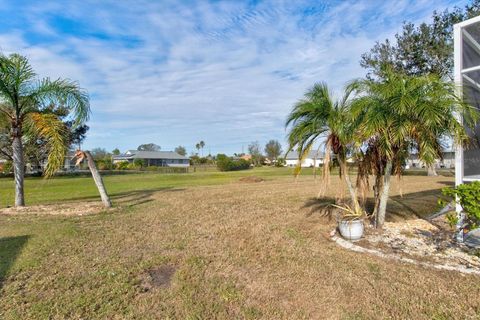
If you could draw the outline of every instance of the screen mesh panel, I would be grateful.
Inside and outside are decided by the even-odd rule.
[[[462,69],[463,97],[472,107],[480,109],[480,21],[464,27],[462,30]],[[464,178],[467,179],[471,178],[476,179],[480,179],[480,125],[475,128],[467,128],[470,138],[469,144],[464,146]]]

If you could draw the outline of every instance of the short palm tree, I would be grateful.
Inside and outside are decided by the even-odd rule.
[[[344,180],[348,188],[352,202],[354,211],[360,214],[361,210],[358,200],[356,186],[352,183],[348,172],[347,159],[348,153],[355,148],[354,136],[357,123],[350,113],[350,91],[347,90],[344,95],[340,100],[333,100],[329,91],[328,86],[324,83],[317,83],[305,93],[304,98],[297,103],[287,118],[286,127],[291,127],[288,134],[289,150],[297,149],[300,158],[299,165],[303,159],[311,150],[314,144],[322,140],[325,151],[325,155],[323,167],[324,187],[328,182],[331,153],[337,158],[340,168],[340,175]]]
[[[0,116],[6,122],[11,134],[13,160],[15,183],[15,206],[25,206],[24,191],[24,171],[25,165],[22,139],[32,136],[38,136],[46,139],[49,152],[45,174],[47,176],[52,175],[62,164],[68,148],[68,137],[64,123],[54,114],[50,112],[52,105],[59,108],[66,108],[73,118],[75,125],[79,125],[88,119],[89,113],[89,101],[87,93],[80,88],[77,83],[63,79],[51,80],[47,78],[38,80],[27,58],[18,54],[12,54],[8,56],[0,55]]]
[[[381,228],[384,224],[391,177],[392,173],[401,174],[401,166],[405,158],[413,147],[418,150],[420,159],[428,165],[432,165],[436,159],[441,157],[442,151],[442,141],[446,136],[458,141],[465,141],[467,137],[465,128],[457,120],[456,115],[463,115],[467,123],[473,124],[477,116],[474,109],[465,104],[456,96],[453,84],[444,81],[435,75],[423,76],[409,76],[387,70],[383,79],[377,80],[356,80],[349,87],[358,94],[352,103],[352,114],[360,121],[359,130],[363,139],[368,142],[367,153],[371,156],[367,160],[366,165],[376,168],[375,173],[377,177],[375,189],[376,203],[375,210],[376,226]]]

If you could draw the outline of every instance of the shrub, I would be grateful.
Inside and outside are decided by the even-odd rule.
[[[275,161],[275,166],[278,167],[283,167],[286,163],[284,158],[277,158],[276,163]]]
[[[233,171],[249,169],[251,164],[247,161],[243,159],[233,160],[225,155],[221,154],[220,153],[217,157],[217,168],[221,171]]]
[[[124,170],[128,169],[128,165],[129,165],[128,161],[122,161],[115,164],[117,170]]]
[[[109,170],[113,169],[113,164],[111,160],[109,159],[105,159],[101,160],[97,160],[95,161],[97,166],[99,170]]]
[[[480,223],[480,181],[476,181],[468,184],[462,184],[454,188],[444,188],[442,191],[443,194],[447,196],[451,196],[455,201],[461,205],[464,211],[466,219],[466,223],[473,229],[477,228]]]
[[[146,166],[146,163],[144,159],[135,159],[133,162],[134,167],[137,168],[141,168]]]
[[[144,169],[147,171],[158,171],[159,169],[159,167],[157,166],[148,166]]]
[[[8,174],[9,173],[13,172],[13,165],[12,161],[6,161],[1,168],[2,173]]]

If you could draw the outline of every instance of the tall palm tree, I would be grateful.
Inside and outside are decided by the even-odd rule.
[[[464,141],[468,138],[465,128],[457,121],[456,114],[464,116],[466,123],[473,124],[477,116],[475,110],[462,102],[456,95],[454,85],[444,81],[435,75],[423,76],[410,76],[386,70],[384,78],[377,80],[358,80],[351,83],[349,87],[358,94],[352,103],[352,112],[355,117],[361,114],[359,128],[364,140],[369,142],[367,152],[375,156],[368,159],[367,164],[376,168],[374,171],[376,184],[374,188],[376,200],[375,205],[376,226],[381,228],[385,220],[386,210],[392,173],[401,174],[401,165],[413,146],[418,150],[419,158],[425,162],[427,166],[432,165],[436,159],[441,157],[444,137],[449,137],[457,141]]]
[[[54,114],[50,112],[52,105],[59,108],[66,108],[72,116],[75,125],[79,125],[88,119],[89,113],[89,101],[87,93],[80,88],[77,83],[62,79],[52,80],[48,78],[38,79],[27,58],[18,54],[12,54],[8,56],[0,55],[0,117],[6,119],[11,135],[15,185],[15,206],[25,206],[24,191],[24,168],[25,168],[22,139],[35,135],[42,137],[47,140],[49,153],[45,172],[46,176],[52,175],[62,164],[68,147],[66,128],[62,121]]]
[[[203,156],[203,151],[205,144],[205,143],[203,140],[199,142],[199,145],[202,151],[202,158]]]
[[[355,148],[354,135],[357,122],[351,115],[350,110],[350,91],[346,90],[343,97],[338,100],[333,100],[329,91],[328,86],[324,83],[317,83],[305,93],[304,98],[297,103],[287,118],[286,127],[291,127],[288,135],[289,147],[288,151],[296,149],[299,155],[299,166],[303,159],[311,150],[314,144],[324,138],[323,144],[325,151],[325,158],[323,167],[324,187],[328,182],[331,153],[337,158],[340,168],[340,177],[343,178],[347,186],[355,212],[362,212],[358,200],[356,187],[352,182],[348,172],[347,159],[348,153]]]

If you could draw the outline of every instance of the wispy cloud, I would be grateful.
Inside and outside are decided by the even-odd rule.
[[[359,63],[360,55],[371,47],[375,41],[390,37],[399,29],[403,21],[428,19],[434,9],[442,9],[452,5],[451,1],[379,1],[267,1],[263,2],[217,1],[213,2],[153,1],[47,1],[26,3],[21,7],[13,0],[0,5],[1,17],[7,17],[0,25],[0,48],[5,53],[16,51],[28,55],[40,76],[65,77],[77,80],[90,92],[93,113],[87,146],[128,149],[147,142],[154,142],[168,149],[181,144],[192,150],[195,143],[202,139],[210,146],[212,152],[237,152],[250,141],[257,140],[263,142],[272,138],[284,140],[283,122],[292,104],[316,81],[326,81],[338,92],[349,79],[364,75]]]

